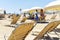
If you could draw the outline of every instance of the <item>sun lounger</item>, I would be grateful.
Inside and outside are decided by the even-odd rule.
[[[22,19],[21,22],[24,22],[28,19],[26,17]]]
[[[9,24],[11,25],[5,25],[11,27],[16,28],[17,24],[16,24],[18,20],[20,17],[21,16],[17,16],[15,15],[11,18],[13,18],[11,23]]]
[[[4,14],[0,14],[0,20],[1,20],[6,17],[5,16]]]
[[[15,15],[16,14],[12,15],[12,19],[13,19],[17,16]]]
[[[25,38],[28,34],[33,28],[34,27],[34,23],[25,23],[27,24],[23,24],[16,28],[12,33],[8,39],[9,40],[24,40]]]
[[[12,24],[16,24],[16,23],[20,17],[20,16],[15,17],[17,16],[13,17],[13,19],[11,23]]]
[[[37,40],[43,38],[43,37],[46,33],[51,31],[57,27],[60,23],[60,21],[54,21],[56,22],[52,22],[47,25],[39,34],[34,40]]]
[[[51,19],[55,19],[57,15],[53,15],[51,18]]]
[[[18,23],[16,22],[20,20],[17,20],[22,16],[18,15],[20,16],[13,15],[12,19],[13,17],[12,21],[10,25],[5,25],[11,27],[16,28],[17,25],[24,24],[22,23]],[[25,22],[27,20],[26,16],[24,19],[23,17],[23,21],[22,19],[21,22]]]

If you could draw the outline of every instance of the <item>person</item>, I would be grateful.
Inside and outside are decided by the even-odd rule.
[[[39,13],[37,9],[36,10],[34,13],[34,14],[38,14]]]
[[[45,16],[42,8],[40,11],[40,20],[45,20]]]
[[[32,14],[31,17],[31,19],[34,19],[34,14]]]
[[[25,12],[23,16],[26,17],[26,16]]]
[[[35,20],[38,21],[39,19],[38,15],[36,14]]]
[[[29,15],[29,19],[31,19],[31,15],[32,14],[28,13]]]

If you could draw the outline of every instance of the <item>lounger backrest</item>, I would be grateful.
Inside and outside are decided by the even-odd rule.
[[[34,23],[25,23],[27,24],[23,24],[18,27],[13,31],[8,40],[24,40],[25,38],[32,29],[34,27]]]

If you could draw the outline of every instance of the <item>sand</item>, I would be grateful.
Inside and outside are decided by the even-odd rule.
[[[15,28],[9,27],[5,25],[10,25],[10,21],[5,19],[4,20],[0,20],[0,40],[5,40],[6,39],[7,40],[11,33]]]

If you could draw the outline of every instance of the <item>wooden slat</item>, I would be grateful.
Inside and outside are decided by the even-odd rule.
[[[59,22],[57,20],[56,22],[52,22],[47,25],[39,34],[34,40],[36,40],[40,39],[48,32],[49,32],[55,28],[59,25]]]
[[[27,24],[23,24],[16,28],[12,33],[8,39],[9,40],[24,40],[25,38],[32,29],[34,27],[34,23],[25,23]]]

